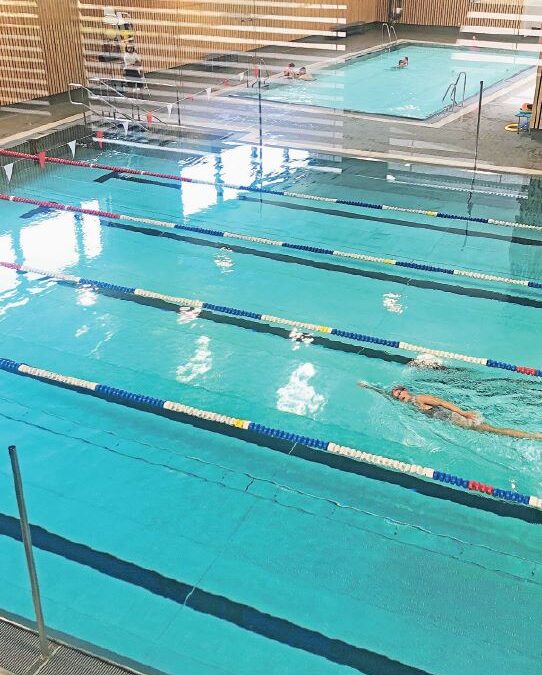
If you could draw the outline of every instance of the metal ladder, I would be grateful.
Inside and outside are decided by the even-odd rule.
[[[268,67],[264,59],[261,56],[257,61],[257,66],[256,66],[259,70],[259,78],[261,81],[262,86],[267,86],[268,82],[267,82],[270,77],[270,72]],[[258,83],[258,78],[255,78],[254,82],[249,85],[250,73],[250,69],[247,69],[247,87],[255,87]],[[263,72],[263,77],[261,76]]]
[[[394,25],[387,22],[382,24],[382,46],[390,50],[392,45],[397,42],[398,39],[395,27]],[[387,39],[385,38],[387,34]]]
[[[155,120],[163,124],[165,123],[156,113],[163,110],[166,111],[168,108],[168,104],[163,104],[153,108],[151,105],[152,101],[147,101],[131,97],[128,96],[111,85],[105,80],[106,79],[93,77],[89,82],[96,82],[100,87],[104,87],[115,94],[115,98],[122,100],[131,106],[133,116],[134,105],[137,109],[137,120],[140,121],[141,110],[146,113],[150,112]],[[176,104],[170,104],[179,106],[180,102],[177,88],[176,90],[177,96]],[[144,107],[148,105],[148,109]],[[92,95],[95,96],[94,92]]]
[[[466,91],[467,75],[465,71],[461,71],[458,75],[455,81],[449,84],[447,89],[442,99],[443,103],[449,95],[450,101],[448,108],[453,111],[457,106],[463,107],[466,95]],[[462,79],[463,79],[463,87],[462,92],[461,103],[458,102],[457,95],[458,88]]]
[[[80,101],[75,101],[72,97],[72,92],[78,89],[82,90],[87,93],[88,96],[99,100],[102,104],[103,107],[104,103],[112,112],[113,118],[109,120],[113,124],[117,121],[128,121],[146,131],[147,127],[138,119],[122,110],[103,97],[97,94],[83,85],[76,83],[68,83],[68,91],[69,99],[71,104],[85,107],[90,112],[94,114],[97,113],[95,109],[87,103]],[[104,109],[102,106],[101,116],[103,120],[107,120]]]

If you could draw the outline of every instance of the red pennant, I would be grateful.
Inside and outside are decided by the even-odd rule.
[[[149,127],[152,125],[153,121],[153,113],[149,111],[149,112],[146,113],[146,117],[147,123]]]
[[[224,79],[223,82],[224,86],[229,86],[230,82],[229,84],[229,79]]]
[[[38,162],[41,169],[44,169],[45,167],[46,159],[46,155],[45,151],[42,151],[38,153]]]
[[[103,147],[104,130],[97,130],[96,135],[100,149],[104,148]]]
[[[259,78],[260,74],[260,71],[259,67],[255,66],[254,69],[253,73],[255,78]]]

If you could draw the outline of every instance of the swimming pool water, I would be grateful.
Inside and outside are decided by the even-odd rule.
[[[470,50],[458,47],[425,45],[413,43],[404,43],[391,50],[384,50],[350,59],[343,63],[314,70],[315,81],[287,80],[283,78],[273,80],[261,91],[263,99],[275,101],[419,119],[427,119],[444,110],[452,102],[449,96],[443,101],[448,86],[453,83],[461,72],[466,72],[466,99],[478,93],[482,80],[486,89],[534,66],[536,61],[524,53],[517,54],[503,50]],[[409,67],[402,69],[397,68],[398,61],[405,56],[409,56]],[[257,96],[258,92],[252,89],[237,93],[243,96]],[[463,84],[458,89],[458,102],[462,100]]]
[[[488,668],[517,667],[536,674],[541,653],[536,637],[542,625],[540,527],[423,495],[231,438],[1,372],[0,409],[5,442],[19,445],[32,521],[62,539],[44,540],[37,553],[46,617],[52,627],[168,673],[288,673],[395,672],[404,663],[407,672],[478,673],[481,653]],[[362,354],[311,342],[310,335],[281,336],[266,328],[214,320],[188,312],[175,313],[0,268],[0,355],[41,367],[335,441],[532,494],[541,494],[540,443],[500,438],[453,428],[356,387],[359,378],[387,388],[397,381],[480,410],[492,423],[540,430],[540,383],[520,375],[449,362],[445,371],[415,368],[382,349]],[[538,365],[539,291],[403,271],[345,260],[328,270],[318,255],[294,251],[284,260],[269,256],[274,248],[248,244],[240,251],[199,234],[185,241],[124,228],[94,216],[36,210],[23,204],[3,203],[0,259],[142,288],[519,363]],[[43,174],[17,178],[9,189],[17,194],[297,242],[399,257],[514,276],[542,279],[538,252],[542,236],[515,230],[328,204],[107,173],[99,170],[49,167]],[[321,173],[322,164],[305,153],[266,149],[261,177],[252,147],[238,146],[179,164],[185,176],[281,187],[294,184],[297,191],[463,213],[526,220],[525,199],[476,194],[470,207],[467,193],[424,187],[402,187],[385,179],[390,171],[347,160],[339,173]],[[0,609],[31,617],[19,543],[7,536],[2,518],[16,514],[6,455],[0,463]],[[79,157],[173,173],[180,168],[171,158],[78,149]]]

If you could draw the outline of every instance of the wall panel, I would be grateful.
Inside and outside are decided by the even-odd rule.
[[[82,64],[76,0],[27,0],[23,2],[4,0],[0,5],[0,104],[4,105],[62,92],[70,80],[82,78]]]
[[[381,21],[385,21],[387,14],[387,0],[348,0],[347,19],[347,24]]]
[[[498,17],[494,19],[467,19],[468,11],[487,12],[498,14],[521,14],[523,4],[523,0],[512,0],[496,2],[473,2],[473,0],[403,0],[404,9],[401,23],[442,26],[459,27],[467,23],[474,25],[506,27],[510,28],[519,27],[520,16],[511,20]]]

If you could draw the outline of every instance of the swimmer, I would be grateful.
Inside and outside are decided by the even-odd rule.
[[[408,67],[409,63],[409,58],[410,57],[406,56],[399,60],[398,65],[397,67],[400,69]]]
[[[295,67],[295,63],[291,62],[290,62],[283,72],[283,76],[289,79],[292,79],[296,77]]]
[[[372,386],[365,382],[358,382],[359,386],[370,389],[385,396],[390,397],[400,402],[410,404],[429,417],[450,423],[463,428],[477,431],[490,433],[515,438],[522,438],[538,440],[542,440],[542,432],[528,432],[516,429],[495,427],[486,423],[480,413],[475,411],[465,411],[449,401],[431,395],[423,394],[414,395],[405,387],[401,385],[394,386],[389,393],[382,389]]]
[[[311,74],[307,72],[307,70],[305,66],[301,66],[296,76],[296,78],[300,80],[307,81],[313,81],[315,78]]]

